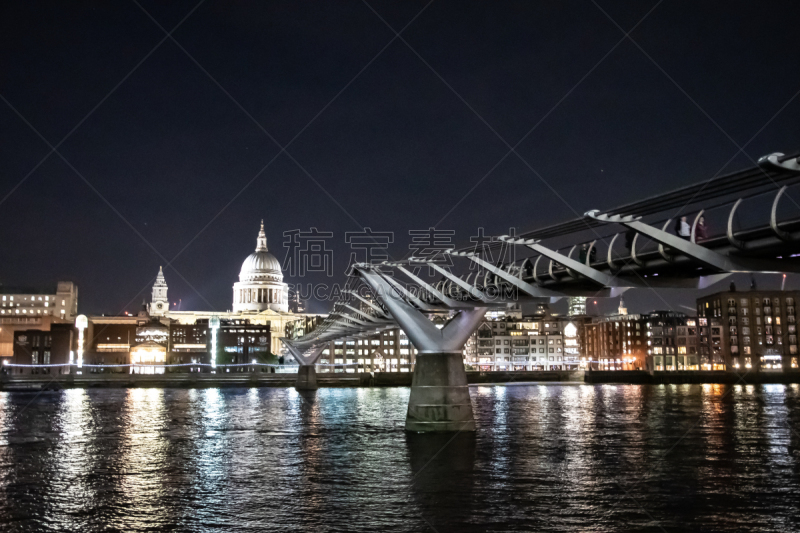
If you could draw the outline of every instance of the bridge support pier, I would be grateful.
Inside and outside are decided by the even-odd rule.
[[[421,353],[417,355],[410,396],[405,427],[406,431],[423,432],[475,431],[475,423],[462,355],[458,353]]]
[[[314,390],[318,389],[315,365],[301,365],[298,370],[297,377],[294,388],[297,390]]]
[[[324,344],[316,347],[313,346],[304,352],[296,346],[286,339],[282,338],[281,340],[288,350],[297,361],[299,365],[297,377],[295,384],[295,390],[315,390],[318,388],[315,365],[321,355],[324,348]]]
[[[421,311],[404,301],[380,273],[365,267],[356,267],[362,277],[384,304],[411,341],[418,351],[412,383],[405,427],[407,431],[422,432],[443,432],[476,431],[463,358],[463,347],[469,337],[479,325],[486,312],[486,307],[464,308],[441,329],[437,328]]]

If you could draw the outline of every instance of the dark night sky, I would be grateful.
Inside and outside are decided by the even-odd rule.
[[[228,2],[205,0],[172,35],[202,68],[169,39],[147,56],[166,35],[134,2],[4,2],[0,10],[0,93],[22,116],[0,101],[0,283],[41,286],[63,279],[78,282],[82,313],[135,311],[160,266],[182,252],[166,272],[172,301],[183,298],[183,309],[228,309],[241,262],[254,248],[259,219],[265,219],[271,252],[283,261],[283,231],[313,227],[334,232],[335,281],[342,282],[349,253],[343,234],[363,226],[396,233],[392,256],[406,254],[409,229],[454,229],[461,245],[482,225],[488,234],[505,233],[511,225],[524,230],[566,219],[592,208],[609,207],[714,176],[733,157],[726,171],[746,167],[765,153],[797,151],[800,141],[800,48],[797,44],[800,5],[796,1],[703,3],[670,1],[659,4],[630,35],[640,50],[608,17],[628,32],[656,2],[431,2],[402,35],[416,52],[399,40],[369,6],[398,31],[425,7],[425,2]],[[168,32],[197,5],[195,1],[142,2],[141,6]],[[542,178],[512,155],[463,198],[508,151],[501,138],[512,145],[541,121],[517,150]],[[626,296],[632,312],[666,307],[656,295],[643,291]],[[54,146],[112,92],[58,149],[85,181],[54,153],[31,173],[50,150],[25,120]],[[662,295],[670,306],[692,305],[694,294],[669,292]],[[256,180],[252,179],[281,149],[249,118],[248,113],[282,146],[301,133]],[[203,69],[247,111],[240,109]],[[560,201],[544,182],[549,183],[567,202]]]

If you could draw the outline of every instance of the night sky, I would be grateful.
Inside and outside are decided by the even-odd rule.
[[[396,259],[408,254],[409,230],[433,227],[456,231],[455,245],[465,245],[481,226],[489,235],[526,230],[568,219],[591,208],[606,208],[752,165],[760,155],[800,149],[800,45],[800,5],[796,1],[703,3],[691,2],[374,2],[140,2],[4,2],[0,10],[0,283],[9,286],[43,286],[70,279],[79,285],[81,313],[135,312],[163,264],[173,303],[182,298],[182,308],[227,310],[242,261],[255,247],[259,221],[264,219],[271,252],[284,261],[283,232],[313,228],[333,232],[334,277],[314,273],[302,282],[343,282],[350,251],[344,233],[365,228],[396,233],[390,252]],[[631,291],[625,297],[632,312],[693,304],[695,293]],[[311,310],[326,311],[329,304],[316,303]],[[617,307],[610,300],[600,310]]]

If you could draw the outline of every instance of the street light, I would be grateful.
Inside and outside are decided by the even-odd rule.
[[[79,334],[78,338],[77,355],[77,366],[79,369],[82,368],[83,363],[84,343],[84,333],[88,326],[88,318],[84,315],[77,315],[75,325],[78,330]]]
[[[220,327],[220,318],[216,315],[210,316],[209,325],[211,332],[212,336],[211,347],[211,365],[212,369],[216,369],[217,338],[217,333]]]

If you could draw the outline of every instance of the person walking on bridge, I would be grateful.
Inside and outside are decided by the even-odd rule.
[[[581,248],[579,252],[579,259],[580,263],[585,264],[586,262],[588,247],[586,243],[584,243]]]
[[[704,217],[701,216],[698,221],[697,225],[695,229],[695,241],[698,242],[706,240],[708,235],[708,229],[705,223]]]
[[[688,240],[691,234],[691,230],[685,215],[677,221],[675,229],[676,235],[684,239]]]

